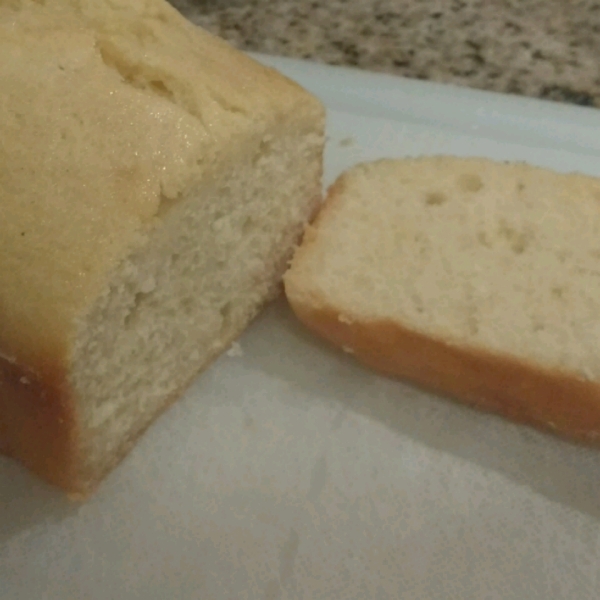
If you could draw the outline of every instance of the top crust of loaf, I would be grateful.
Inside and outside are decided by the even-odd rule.
[[[268,125],[283,118],[296,122],[298,131],[312,131],[322,118],[322,107],[318,101],[286,78],[241,54],[222,41],[193,26],[164,0],[56,0],[44,4],[27,0],[0,0],[0,265],[0,354],[35,371],[41,377],[54,377],[66,360],[78,321],[98,295],[105,293],[111,272],[128,253],[141,244],[167,208],[199,180],[207,180],[231,154],[244,151],[244,139],[259,138]]]

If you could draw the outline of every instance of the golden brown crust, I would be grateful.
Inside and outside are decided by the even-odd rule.
[[[512,357],[500,356],[479,349],[452,345],[406,328],[393,321],[355,322],[340,321],[339,311],[325,305],[305,305],[293,293],[289,299],[296,316],[308,327],[335,345],[353,353],[359,361],[385,375],[409,380],[427,389],[443,393],[472,406],[579,442],[600,446],[600,386],[596,383],[579,379],[573,374],[543,369]]]
[[[73,406],[61,377],[57,375],[54,380],[42,383],[29,371],[0,357],[0,452],[16,459],[22,463],[30,470],[50,483],[69,490],[77,491],[74,480],[78,455],[76,419]]]

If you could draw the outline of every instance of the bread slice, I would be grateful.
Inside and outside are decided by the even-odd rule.
[[[262,66],[191,24],[163,0],[56,0],[44,3],[13,0],[0,3],[0,447],[40,476],[76,495],[88,495],[162,410],[178,397],[191,379],[236,338],[265,302],[276,295],[296,241],[320,202],[325,113],[319,101],[276,72]]]
[[[284,279],[287,296],[298,318],[317,333],[356,356],[358,360],[382,373],[407,379],[480,408],[584,442],[600,443],[600,180],[576,174],[560,174],[522,164],[496,163],[488,160],[439,157],[385,161],[359,165],[341,176],[330,190],[325,205],[314,226],[310,227]]]

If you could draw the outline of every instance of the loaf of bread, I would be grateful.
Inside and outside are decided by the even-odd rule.
[[[275,296],[297,239],[320,202],[324,122],[324,108],[315,98],[276,72],[262,66],[187,21],[164,0],[2,0],[0,10],[0,448],[40,476],[74,495],[86,496],[130,448],[155,417],[182,393],[189,381],[236,338],[266,301]]]
[[[324,209],[308,232],[285,277],[286,294],[296,315],[309,327],[378,372],[407,379],[477,407],[583,442],[600,443],[600,180],[576,174],[565,175],[521,164],[496,163],[488,160],[427,156],[419,159],[387,160],[357,166],[341,176],[329,191]]]

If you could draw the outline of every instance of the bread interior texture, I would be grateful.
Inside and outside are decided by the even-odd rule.
[[[115,456],[121,456],[153,419],[166,397],[175,398],[196,373],[231,342],[257,313],[266,298],[273,297],[279,289],[277,282],[286,268],[292,246],[301,232],[298,225],[310,217],[305,199],[311,195],[317,200],[319,191],[314,186],[315,177],[306,177],[318,162],[319,145],[312,134],[299,145],[296,137],[261,140],[243,163],[237,162],[209,183],[204,183],[172,206],[167,206],[158,226],[142,249],[120,265],[106,294],[101,297],[81,323],[73,355],[70,381],[74,395],[86,399],[81,405],[82,441],[81,455],[87,459],[80,467],[93,479],[110,468]]]
[[[447,343],[521,359],[547,369],[568,372],[587,379],[600,379],[600,180],[575,174],[565,175],[520,164],[498,164],[488,160],[434,157],[400,161],[386,160],[355,167],[338,181],[318,222],[314,242],[309,241],[300,252],[288,279],[290,290],[299,301],[314,306],[322,302],[343,312],[342,317],[367,323],[389,321]]]

